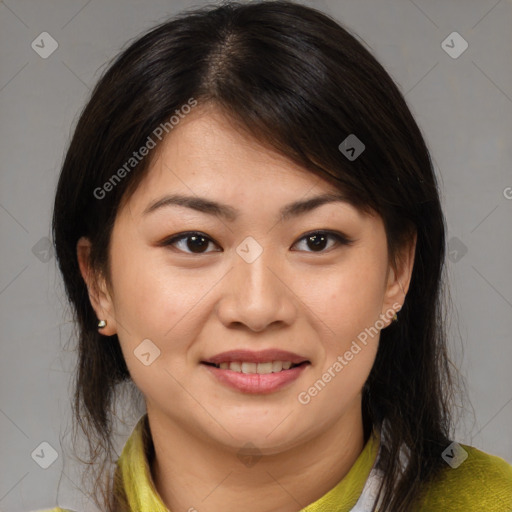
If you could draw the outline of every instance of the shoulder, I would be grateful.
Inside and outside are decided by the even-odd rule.
[[[502,458],[481,451],[471,446],[460,444],[457,448],[462,455],[457,463],[451,465],[447,464],[438,476],[427,486],[421,510],[465,510],[466,512],[486,510],[497,512],[510,512],[512,508],[512,466]]]

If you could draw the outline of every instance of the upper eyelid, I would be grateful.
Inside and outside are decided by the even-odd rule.
[[[201,236],[218,245],[219,245],[213,238],[205,233],[198,231],[192,231],[188,232],[184,232],[179,234],[173,235],[164,239],[161,243],[163,245],[169,245],[172,243],[197,235]]]

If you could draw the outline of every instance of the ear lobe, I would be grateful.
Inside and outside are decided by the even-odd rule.
[[[98,280],[98,277],[90,265],[90,257],[91,243],[89,239],[85,237],[81,237],[77,243],[77,257],[80,271],[88,290],[89,299],[98,319],[107,321],[107,326],[101,329],[100,333],[109,336],[116,334],[116,327],[113,304],[105,282],[103,278]]]

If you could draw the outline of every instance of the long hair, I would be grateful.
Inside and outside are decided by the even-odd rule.
[[[441,452],[450,443],[452,380],[446,349],[442,286],[445,251],[445,226],[434,169],[424,139],[397,85],[371,53],[337,21],[312,8],[289,1],[253,1],[249,3],[230,2],[187,11],[159,25],[129,44],[111,63],[95,87],[79,119],[65,157],[55,197],[52,229],[57,258],[78,327],[78,355],[74,399],[75,424],[87,435],[90,462],[100,466],[95,494],[102,494],[103,509],[114,510],[115,492],[110,479],[100,475],[112,454],[113,408],[120,384],[131,380],[116,335],[107,340],[98,333],[95,314],[77,263],[76,244],[81,235],[92,241],[90,260],[93,269],[109,280],[109,237],[122,200],[127,199],[147,172],[152,158],[143,158],[111,186],[107,195],[98,192],[148,139],[161,124],[169,128],[169,118],[192,100],[201,105],[213,104],[251,137],[342,189],[360,209],[376,211],[383,219],[391,259],[415,232],[417,239],[412,280],[397,323],[382,331],[374,365],[363,389],[362,409],[365,432],[388,423],[391,427],[384,438],[380,466],[384,473],[380,495],[382,512],[409,511],[427,484],[442,468]],[[365,151],[356,159],[348,159],[339,146],[351,134],[365,144]],[[400,446],[406,446],[409,456],[404,467],[400,467]]]

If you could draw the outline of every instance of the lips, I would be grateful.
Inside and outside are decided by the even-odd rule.
[[[221,353],[202,361],[201,364],[216,381],[239,392],[251,394],[268,394],[281,390],[299,378],[311,363],[307,358],[298,354],[278,349],[268,349],[263,351],[235,350]]]
[[[269,349],[260,351],[238,350],[229,351],[218,354],[200,362],[212,365],[219,365],[222,363],[240,362],[253,363],[266,363],[274,361],[290,361],[294,366],[309,361],[306,357],[290,352],[277,349]]]
[[[276,392],[289,386],[308,370],[309,363],[306,361],[301,364],[273,373],[246,373],[227,369],[219,368],[211,363],[203,363],[202,366],[214,380],[231,389],[247,394],[267,394]],[[258,366],[266,363],[243,363],[243,365],[249,365]],[[226,364],[237,364],[235,363],[221,363],[222,366]]]

